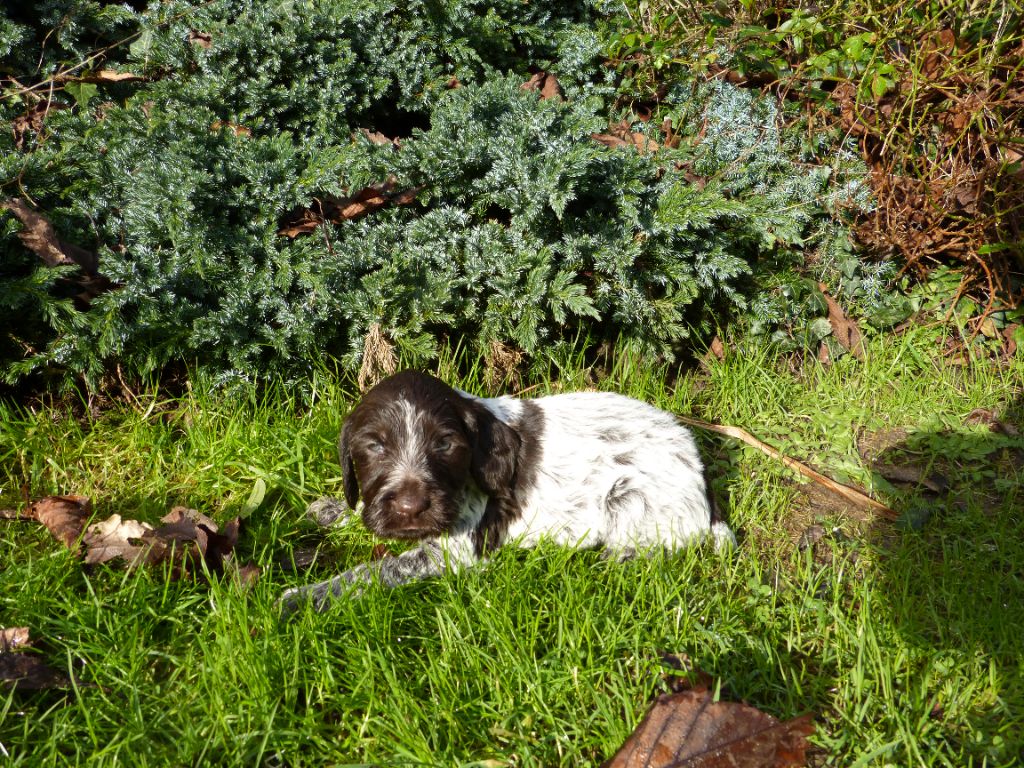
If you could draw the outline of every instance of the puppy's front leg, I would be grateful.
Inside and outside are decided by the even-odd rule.
[[[473,564],[476,560],[471,543],[461,538],[425,541],[418,547],[400,554],[357,566],[327,581],[285,591],[279,601],[283,613],[288,614],[298,609],[306,602],[311,603],[314,609],[321,612],[329,608],[333,600],[342,596],[358,597],[369,583],[378,582],[387,587],[393,587],[413,581],[436,576]]]

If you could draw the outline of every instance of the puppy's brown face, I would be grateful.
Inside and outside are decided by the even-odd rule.
[[[360,494],[364,502],[363,521],[370,530],[383,538],[420,539],[451,531],[456,521],[471,475],[474,448],[469,401],[435,378],[406,371],[389,378],[367,393],[345,423],[340,446],[346,495],[352,508]]]

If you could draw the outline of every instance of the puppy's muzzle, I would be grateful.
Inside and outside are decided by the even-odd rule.
[[[385,493],[382,499],[382,506],[388,519],[392,524],[392,528],[397,531],[412,531],[422,529],[425,525],[424,513],[430,508],[431,502],[427,487],[421,482],[413,480],[405,480],[398,487]]]

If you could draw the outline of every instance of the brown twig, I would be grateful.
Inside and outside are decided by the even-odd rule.
[[[677,420],[685,424],[743,441],[782,463],[789,468],[800,473],[860,507],[878,513],[891,520],[899,518],[898,513],[887,506],[871,498],[862,492],[849,486],[837,482],[817,472],[801,462],[785,455],[775,448],[760,440],[744,429],[735,426],[714,424],[690,417],[676,415]]]

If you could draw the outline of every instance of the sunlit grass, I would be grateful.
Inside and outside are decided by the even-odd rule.
[[[303,613],[281,622],[273,604],[281,591],[369,558],[374,542],[356,523],[323,533],[302,517],[307,502],[340,489],[334,441],[355,389],[324,373],[309,407],[278,391],[230,399],[194,394],[169,402],[142,395],[138,404],[87,417],[84,410],[0,408],[0,470],[4,507],[16,504],[23,483],[36,495],[76,492],[92,497],[99,512],[155,520],[175,503],[195,507],[223,521],[243,509],[259,479],[268,487],[262,504],[248,517],[238,555],[265,568],[250,592],[226,580],[206,586],[168,581],[163,572],[86,571],[43,532],[23,523],[0,522],[0,626],[29,626],[51,665],[70,669],[81,683],[67,692],[0,694],[0,741],[12,765],[260,765],[388,764],[457,765],[599,765],[628,736],[658,686],[660,652],[684,653],[721,681],[722,697],[745,700],[781,718],[815,712],[815,742],[834,765],[1011,765],[1023,747],[1024,557],[1019,440],[963,422],[979,406],[1019,416],[1024,365],[952,367],[936,356],[934,339],[911,335],[871,343],[863,362],[844,357],[828,368],[777,359],[763,349],[734,350],[722,361],[680,377],[637,360],[617,360],[609,377],[563,365],[556,379],[527,382],[532,394],[588,386],[627,392],[674,410],[744,427],[819,468],[864,483],[873,477],[856,450],[865,430],[905,429],[910,462],[928,461],[948,479],[950,492],[934,499],[910,488],[884,497],[895,506],[931,504],[935,509],[919,531],[880,521],[845,525],[824,560],[798,550],[789,531],[798,484],[780,464],[740,445],[698,434],[741,545],[730,558],[699,550],[623,563],[547,546],[530,552],[502,551],[484,568],[390,591],[377,588],[322,615]],[[439,366],[449,379],[459,367],[476,371],[455,384],[483,392],[481,368],[448,361]],[[311,572],[292,571],[293,550],[317,546],[319,556]]]

